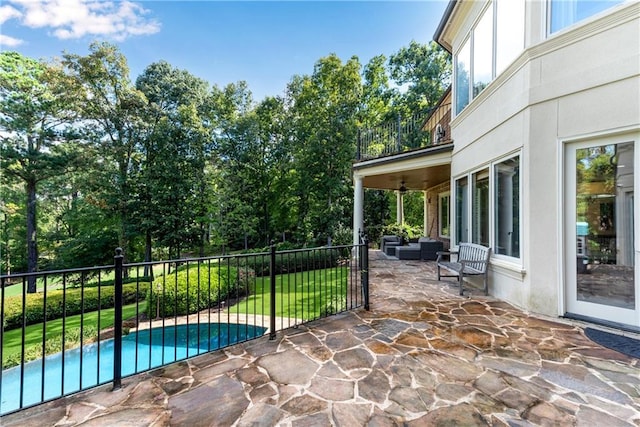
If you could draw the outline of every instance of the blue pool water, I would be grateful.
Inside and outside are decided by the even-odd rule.
[[[0,414],[9,412],[55,398],[113,380],[114,340],[110,339],[64,352],[64,365],[62,352],[48,356],[44,360],[44,388],[42,388],[43,368],[42,359],[27,363],[24,367],[24,386],[20,388],[20,378],[21,370],[19,366],[2,371],[0,390]],[[168,326],[135,332],[122,337],[122,377],[147,370],[263,335],[267,328],[249,325],[213,323]],[[22,395],[22,405],[19,404]]]

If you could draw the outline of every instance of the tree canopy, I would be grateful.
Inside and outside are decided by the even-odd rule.
[[[60,61],[35,60],[11,51],[0,53],[0,145],[2,212],[0,272],[34,271],[40,268],[62,268],[111,262],[115,246],[121,246],[130,261],[264,247],[274,240],[303,245],[350,243],[352,202],[351,164],[355,157],[358,128],[378,124],[400,114],[406,117],[433,107],[447,86],[451,71],[449,55],[434,44],[424,45],[413,42],[388,57],[379,54],[363,65],[356,56],[344,61],[333,53],[318,60],[309,74],[292,76],[283,96],[254,101],[249,87],[243,80],[218,87],[164,61],[151,64],[132,81],[126,57],[111,43],[93,43],[86,55],[64,53]],[[372,217],[387,222],[390,197],[375,192],[367,205]]]

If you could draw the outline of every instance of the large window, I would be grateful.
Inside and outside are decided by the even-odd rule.
[[[472,230],[472,242],[486,246],[490,246],[489,237],[489,174],[488,170],[484,170],[473,175],[473,185]]]
[[[489,4],[473,27],[468,37],[455,56],[455,112],[458,113],[494,79],[524,49],[524,17],[525,11],[524,0],[498,0]]]
[[[455,213],[456,223],[455,245],[461,242],[468,242],[468,178],[464,177],[456,181],[455,187],[456,195]]]
[[[469,103],[470,87],[470,68],[471,60],[470,39],[467,39],[462,48],[456,57],[456,65],[455,69],[456,79],[456,88],[455,92],[456,106],[456,111],[460,111]]]
[[[455,203],[454,207],[455,223],[455,244],[462,242],[471,242],[491,247],[495,255],[513,258],[520,258],[521,215],[520,196],[520,156],[513,156],[493,163],[487,168],[458,178],[455,182]]]
[[[450,210],[450,192],[439,194],[439,237],[449,237],[450,233],[449,208]]]
[[[623,2],[623,0],[549,0],[550,6],[550,15],[549,19],[550,25],[549,32],[553,33],[605,10],[615,5]]]
[[[493,65],[492,61],[493,43],[493,8],[488,8],[485,12],[475,28],[473,35],[473,97],[477,96],[489,83],[492,79],[493,75]]]
[[[496,75],[500,74],[523,50],[524,46],[524,36],[525,30],[524,26],[525,6],[525,1],[499,1],[497,5],[496,16]]]
[[[520,232],[520,199],[519,184],[520,180],[519,171],[519,155],[494,165],[494,177],[495,199],[494,203],[495,219],[495,226],[494,230],[495,240],[495,253],[518,258],[520,253],[520,244],[519,240]]]

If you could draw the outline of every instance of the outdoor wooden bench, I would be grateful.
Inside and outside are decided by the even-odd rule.
[[[438,281],[443,277],[458,277],[460,292],[462,296],[464,291],[463,287],[464,277],[482,275],[484,280],[484,294],[488,295],[488,288],[487,277],[491,248],[471,243],[460,243],[457,251],[453,251],[445,252],[441,251],[437,252],[437,265]],[[442,275],[440,271],[441,267],[455,274],[451,275]],[[455,262],[451,260],[450,255],[457,253],[457,259]]]

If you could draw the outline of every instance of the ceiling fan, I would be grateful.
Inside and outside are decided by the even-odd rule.
[[[407,190],[407,188],[404,181],[402,181],[401,184],[400,188],[399,186],[399,191],[401,194],[405,194]]]

